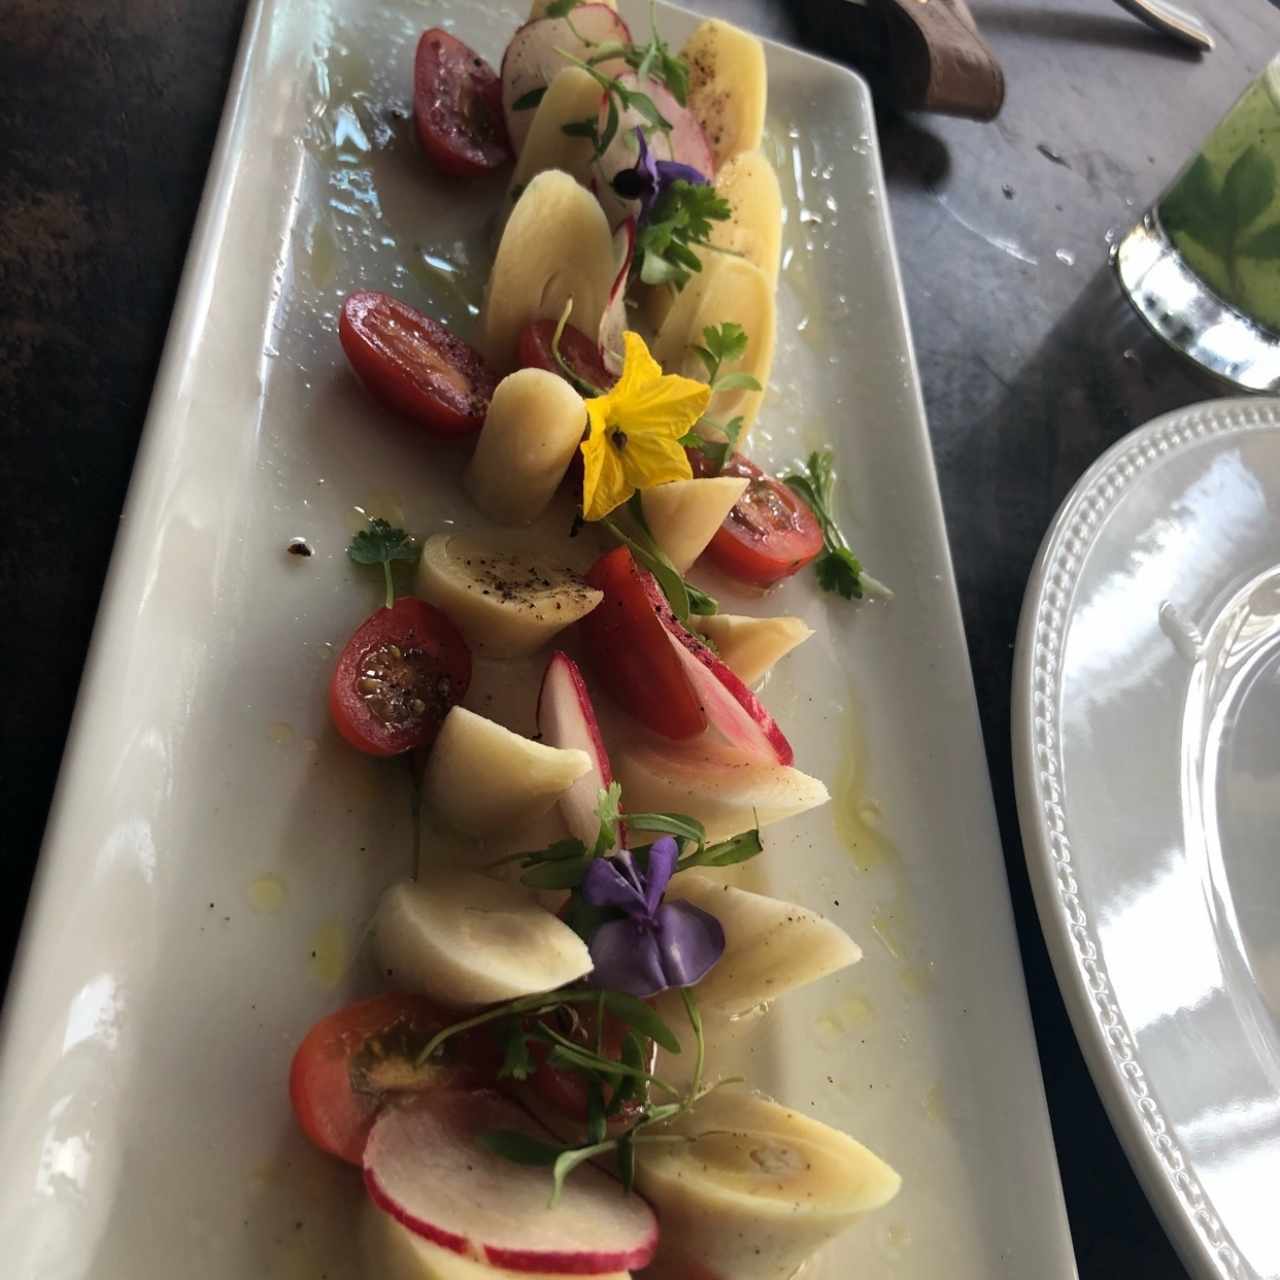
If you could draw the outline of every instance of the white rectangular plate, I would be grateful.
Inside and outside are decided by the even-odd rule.
[[[359,939],[381,888],[413,865],[406,770],[355,756],[328,728],[324,692],[335,648],[376,601],[378,588],[344,560],[353,506],[401,510],[420,534],[468,517],[456,490],[457,461],[376,411],[346,369],[333,331],[340,297],[356,285],[387,288],[467,331],[484,269],[484,222],[502,184],[446,185],[427,172],[405,118],[414,41],[422,27],[444,23],[494,61],[520,15],[496,4],[457,1],[257,0],[249,19],[106,590],[5,1016],[0,1078],[0,1230],[7,1273],[29,1280],[358,1276],[350,1228],[361,1193],[355,1173],[308,1150],[291,1122],[284,1083],[292,1049],[311,1020],[376,984]],[[840,1241],[807,1275],[818,1277],[1066,1278],[1073,1269],[941,513],[889,228],[869,95],[853,74],[782,47],[770,46],[770,148],[789,192],[778,360],[752,452],[768,465],[829,442],[837,448],[847,528],[868,565],[898,592],[892,603],[854,606],[819,595],[807,573],[766,600],[731,601],[733,609],[804,614],[819,634],[772,677],[766,695],[806,769],[831,783],[833,805],[779,830],[756,874],[768,890],[832,914],[865,946],[861,965],[786,1001],[749,1030],[754,1085],[861,1138],[904,1174],[902,1196]],[[674,9],[663,20],[677,44],[693,21]],[[472,275],[452,278],[431,260],[474,262]],[[316,545],[311,560],[284,554],[295,534]]]

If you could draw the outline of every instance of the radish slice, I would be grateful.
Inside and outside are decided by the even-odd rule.
[[[647,120],[633,107],[621,112],[617,132],[601,159],[598,168],[597,194],[613,227],[637,209],[636,201],[624,200],[613,192],[611,181],[618,171],[635,166],[638,153],[635,130],[639,126],[645,126],[649,146],[657,160],[673,160],[692,166],[710,180],[714,177],[714,156],[701,125],[691,111],[681,106],[663,83],[649,79],[641,83],[633,71],[626,71],[615,78],[627,89],[643,92],[652,100],[660,113],[673,127],[669,134],[647,128]],[[603,127],[607,119],[608,105],[607,99],[601,106],[598,124]]]
[[[635,216],[629,216],[619,226],[614,234],[613,243],[617,272],[610,291],[609,301],[601,321],[598,342],[600,357],[606,368],[616,376],[620,374],[623,366],[624,335],[627,325],[625,293],[634,256],[637,224]]]
[[[509,1270],[567,1275],[598,1275],[645,1268],[657,1248],[658,1222],[647,1203],[594,1166],[585,1165],[572,1172],[555,1207],[549,1207],[550,1169],[514,1163],[479,1146],[478,1136],[500,1130],[515,1131],[546,1143],[550,1136],[523,1110],[495,1092],[439,1090],[421,1095],[411,1106],[387,1108],[374,1125],[364,1151],[364,1178],[373,1201],[411,1231],[457,1253]]]
[[[531,93],[548,85],[557,73],[569,65],[564,54],[586,61],[599,44],[629,44],[631,38],[627,25],[617,13],[604,4],[588,4],[575,7],[570,18],[543,18],[526,23],[515,32],[504,54],[501,70],[503,111],[512,147],[518,156],[535,116],[533,107],[516,110],[514,104]],[[604,64],[599,68],[604,75],[614,74],[626,65],[620,61]]]
[[[563,652],[557,651],[552,656],[545,671],[537,707],[537,722],[542,744],[563,749],[576,748],[586,753],[594,767],[574,782],[559,798],[560,811],[570,832],[590,848],[596,840],[600,824],[597,812],[599,793],[613,782],[613,773],[586,684],[576,663]]]
[[[794,751],[774,719],[759,699],[715,653],[681,627],[677,631],[668,623],[668,636],[683,662],[685,671],[713,729],[718,730],[728,743],[752,760],[790,766],[794,760]]]

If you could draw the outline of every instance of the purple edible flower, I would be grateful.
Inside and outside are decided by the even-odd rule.
[[[594,966],[592,981],[596,985],[645,999],[669,987],[688,987],[700,980],[720,958],[726,945],[722,926],[714,916],[683,901],[667,903],[661,901],[676,865],[678,850],[675,839],[665,836],[650,845],[647,871],[642,874],[629,850],[590,863],[581,886],[582,897],[593,906],[620,909],[626,917],[597,926],[588,945]]]
[[[679,162],[655,159],[648,146],[643,130],[637,126],[634,131],[638,142],[638,157],[635,167],[618,171],[611,182],[614,192],[624,199],[632,199],[640,201],[639,224],[645,223],[656,203],[672,184],[681,180],[694,185],[708,185],[709,179],[694,167]]]

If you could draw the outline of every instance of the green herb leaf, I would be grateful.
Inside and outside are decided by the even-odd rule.
[[[531,861],[544,862],[563,861],[586,858],[587,850],[582,841],[574,837],[567,837],[556,841],[542,850],[521,856]]]
[[[682,1113],[686,1109],[681,1103],[670,1103],[654,1106],[649,1109],[646,1116],[646,1123],[655,1125],[663,1123]]]
[[[698,867],[724,867],[747,861],[763,852],[763,843],[758,829],[753,829],[708,846],[680,859],[675,870],[679,872]]]
[[[619,96],[623,99],[625,106],[636,111],[652,128],[669,133],[674,126],[667,120],[649,95],[639,91],[628,90],[619,85]]]
[[[622,992],[605,991],[605,1007],[616,1018],[674,1055],[682,1051],[680,1041],[659,1014],[646,1002]],[[638,1067],[642,1065],[642,1059],[630,1065]],[[624,1053],[623,1062],[627,1061]]]
[[[536,1068],[529,1050],[529,1037],[520,1019],[512,1019],[504,1030],[503,1037],[503,1061],[498,1071],[499,1078],[509,1078],[521,1081],[527,1080]]]
[[[721,376],[715,380],[714,385],[716,391],[742,389],[752,391],[761,391],[762,387],[758,380],[753,376],[744,372],[734,372]]]
[[[1251,144],[1232,164],[1225,177],[1222,190],[1222,202],[1232,222],[1236,237],[1267,208],[1275,195],[1276,179],[1274,163],[1264,150],[1256,144]]]
[[[619,913],[614,909],[594,906],[583,899],[580,893],[573,893],[565,907],[563,917],[566,924],[585,942],[589,941],[601,924],[619,918]]]
[[[530,888],[552,890],[577,888],[581,883],[590,859],[583,858],[575,861],[554,861],[539,864],[523,871],[520,877],[520,882]]]
[[[650,247],[640,243],[637,255],[640,262],[640,278],[642,283],[652,286],[672,284],[682,287],[689,277],[687,272],[674,264]],[[641,237],[645,234],[642,230]]]
[[[850,600],[863,598],[864,593],[862,565],[847,547],[837,547],[829,550],[815,562],[815,571],[822,588]]]
[[[695,349],[704,357],[704,363],[709,360],[714,363],[708,365],[709,381],[715,381],[720,365],[726,363],[734,363],[745,355],[748,344],[747,333],[741,325],[727,320],[718,327],[707,326],[703,330],[704,347]]]
[[[1158,216],[1166,232],[1186,234],[1221,257],[1226,254],[1233,230],[1222,207],[1221,194],[1208,161],[1201,154],[1197,156],[1158,207]]]
[[[833,512],[835,475],[832,454],[829,450],[811,453],[803,471],[780,476],[784,483],[801,497],[812,510],[822,530],[825,550],[815,563],[815,570],[821,587],[849,599],[862,598],[870,588],[877,594],[893,594],[880,583],[864,574],[861,564],[853,554],[837,524]]]
[[[707,246],[714,222],[727,220],[732,214],[728,202],[709,185],[677,181],[669,186],[636,236],[636,256],[641,279],[652,285],[672,284],[680,289],[695,272],[701,271],[701,260],[694,248]]]
[[[595,152],[594,159],[599,159],[609,147],[617,133],[620,121],[620,116],[616,98],[610,94],[605,126],[595,143]]]
[[[564,17],[573,9],[586,2],[586,0],[554,0],[544,8],[543,17]]]
[[[618,844],[617,829],[621,813],[621,785],[615,780],[599,793],[596,813],[600,820],[600,828],[592,853],[593,857],[604,856]]]
[[[1274,261],[1280,258],[1280,222],[1263,228],[1246,239],[1238,248],[1238,255],[1261,261]]]
[[[595,140],[597,136],[597,122],[595,118],[588,118],[581,120],[568,122],[562,125],[562,132],[569,136],[587,138]]]
[[[416,540],[404,530],[391,526],[385,519],[368,517],[368,528],[357,531],[347,549],[347,554],[353,562],[364,565],[380,564],[383,568],[386,607],[391,608],[395,599],[395,589],[391,566],[394,561],[417,561],[419,551]]]
[[[347,549],[348,557],[357,564],[368,565],[389,563],[395,561],[415,562],[418,558],[419,550],[415,539],[403,529],[393,527],[386,520],[379,518],[369,518],[367,528],[356,533]]]
[[[593,1080],[588,1083],[587,1092],[587,1137],[590,1144],[598,1144],[606,1138],[607,1126],[603,1088],[599,1080]]]
[[[547,85],[542,85],[530,90],[515,100],[511,105],[512,111],[520,111],[531,110],[539,106],[547,91]]]
[[[718,601],[712,596],[691,584],[688,584],[691,614],[698,616],[715,616],[719,611]]]
[[[697,820],[686,815],[667,813],[640,812],[627,814],[627,823],[631,831],[658,832],[693,841],[699,848],[703,847],[705,840],[705,827]]]
[[[618,1172],[625,1192],[630,1193],[634,1188],[636,1165],[635,1145],[633,1135],[629,1132],[620,1137],[617,1141],[617,1150]]]
[[[613,1140],[604,1142],[572,1150],[564,1151],[555,1162],[553,1169],[553,1191],[550,1203],[553,1207],[557,1203],[567,1177],[580,1165],[614,1148],[616,1144]]]
[[[681,107],[686,106],[690,73],[688,65],[683,58],[673,55],[657,29],[655,8],[651,3],[650,12],[650,39],[646,45],[631,44],[627,46],[623,56],[641,81],[649,77],[665,84]]]
[[[481,1147],[514,1163],[532,1166],[556,1166],[564,1153],[564,1148],[541,1141],[524,1132],[513,1130],[495,1130],[479,1134],[476,1140]]]
[[[698,425],[718,432],[724,439],[707,438],[695,430],[681,439],[681,443],[687,448],[697,448],[708,461],[708,472],[713,475],[720,475],[728,459],[734,450],[743,428],[744,420],[742,416],[736,416],[727,423],[720,423],[715,419],[704,417]]]
[[[606,1116],[612,1118],[618,1115],[629,1101],[640,1094],[642,1090],[642,1082],[632,1075],[625,1075],[614,1090],[606,1108]],[[621,1061],[628,1066],[637,1069],[642,1069],[644,1065],[644,1050],[641,1039],[633,1032],[629,1031],[624,1034],[621,1049]]]
[[[607,518],[599,522],[620,542],[628,547],[638,562],[653,575],[677,618],[686,622],[691,612],[688,585],[667,556],[659,548],[649,532],[643,516],[639,492],[629,500],[628,509],[637,525],[636,537],[629,536],[613,521]]]

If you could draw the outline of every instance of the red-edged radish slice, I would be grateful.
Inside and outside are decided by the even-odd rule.
[[[634,256],[637,224],[634,216],[629,216],[619,226],[614,234],[613,243],[617,273],[611,287],[609,300],[601,321],[598,340],[601,361],[614,377],[620,375],[623,365],[624,335],[627,325],[625,294]]]
[[[670,648],[663,612],[671,613],[653,577],[636,564],[629,549],[623,546],[602,555],[586,574],[587,583],[604,594],[599,607],[584,616],[579,625],[586,657],[599,685],[626,711],[655,733],[670,739],[689,739],[703,734],[707,727],[707,716],[684,669],[682,659]]]
[[[532,122],[536,102],[518,110],[515,105],[549,84],[557,73],[569,65],[564,54],[587,61],[600,44],[631,43],[629,28],[616,12],[604,4],[588,4],[575,7],[570,17],[538,19],[527,23],[516,31],[506,49],[501,65],[502,103],[509,138],[513,149],[518,156]],[[615,74],[625,63],[605,63],[599,68],[603,74]]]
[[[653,575],[640,571],[639,576],[648,603],[666,631],[680,661],[683,672],[709,724],[737,751],[752,761],[789,766],[794,762],[794,751],[774,719],[760,700],[721,658],[676,618]]]
[[[682,628],[668,627],[669,638],[683,661],[685,671],[708,718],[711,728],[719,732],[727,742],[751,760],[788,765],[794,762],[794,751],[774,719],[759,699],[711,649]]]
[[[635,129],[645,125],[648,144],[656,159],[677,161],[693,167],[710,181],[714,176],[714,154],[701,125],[691,111],[681,106],[662,83],[649,79],[642,83],[631,70],[615,76],[626,89],[645,93],[654,103],[660,113],[672,126],[671,133],[649,129],[647,119],[632,107],[621,112],[617,132],[598,164],[597,193],[612,226],[636,211],[637,203],[617,196],[610,185],[614,174],[637,163],[638,150]],[[603,128],[607,120],[608,104],[607,99],[600,108],[599,127]]]
[[[600,824],[597,812],[600,793],[614,781],[611,766],[586,684],[576,663],[562,651],[552,654],[544,675],[537,705],[537,724],[543,745],[564,749],[577,749],[587,753],[594,766],[559,797],[559,807],[569,831],[590,848],[596,840]]]
[[[479,1136],[497,1131],[511,1131],[548,1143],[549,1134],[513,1102],[492,1091],[463,1092],[442,1090],[420,1096],[412,1105],[388,1108],[375,1123],[364,1151],[364,1182],[374,1202],[410,1230],[450,1250],[509,1270],[569,1275],[598,1275],[645,1268],[657,1248],[658,1223],[647,1203],[594,1166],[584,1164],[570,1175],[554,1208],[548,1204],[551,1181],[549,1168],[514,1163],[481,1147]]]

